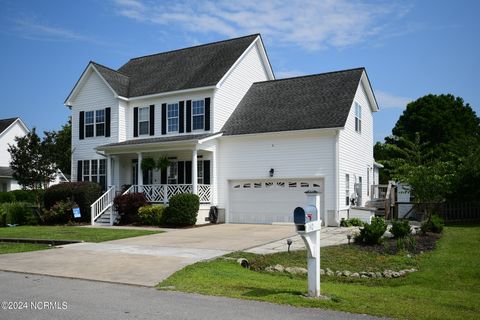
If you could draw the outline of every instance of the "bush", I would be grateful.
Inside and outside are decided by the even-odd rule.
[[[13,202],[9,203],[4,203],[0,205],[0,216],[3,216],[3,218],[0,218],[6,224],[26,225],[27,224],[37,224],[37,220],[33,213],[33,206],[31,203],[23,202]]]
[[[69,200],[63,201],[63,200],[56,203],[48,210],[44,209],[42,213],[42,218],[45,224],[64,224],[68,223],[72,221],[73,215],[72,209],[78,206],[75,202]]]
[[[90,221],[90,205],[94,202],[103,194],[99,184],[92,182],[65,182],[50,187],[45,191],[44,198],[44,203],[45,209],[50,210],[58,201],[72,201],[76,203],[80,209],[81,213],[80,221],[86,222]]]
[[[184,193],[182,194],[178,194],[171,197],[169,202],[169,206],[166,210],[165,215],[166,215],[165,222],[170,225],[175,226],[190,226],[195,225],[199,208],[199,198],[196,194]]]
[[[9,193],[13,194],[15,201],[23,202],[36,203],[37,203],[37,196],[38,194],[40,203],[42,202],[43,198],[44,190],[39,189],[37,190],[18,190],[10,191]]]
[[[411,235],[411,230],[410,225],[408,220],[396,220],[392,221],[392,226],[389,231],[393,234],[394,238],[404,238],[410,235]]]
[[[356,226],[360,227],[364,226],[365,223],[361,220],[358,218],[351,218],[346,220],[344,219],[341,220],[340,225],[342,227],[349,227]]]
[[[128,194],[116,196],[114,200],[114,205],[115,209],[120,215],[120,224],[129,224],[137,221],[139,208],[147,205],[147,201],[143,193],[128,193]]]
[[[444,224],[443,220],[440,216],[436,215],[432,215],[429,220],[426,221],[422,223],[421,228],[422,233],[430,232],[437,233],[441,233],[443,230]]]
[[[10,192],[0,192],[0,203],[4,203],[15,202],[15,195]]]
[[[163,224],[165,208],[167,208],[163,205],[149,205],[139,208],[138,213],[138,218],[139,222],[145,225],[155,226],[159,226]]]
[[[360,229],[360,233],[355,236],[355,242],[366,245],[373,245],[381,243],[383,235],[387,228],[387,226],[383,218],[379,217],[373,217],[370,225],[366,223],[362,229]]]

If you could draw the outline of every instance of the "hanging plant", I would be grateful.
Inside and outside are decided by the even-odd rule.
[[[143,160],[142,158],[141,167],[142,171],[144,172],[155,169],[156,165],[155,160],[152,158],[144,158]]]
[[[157,164],[157,168],[160,170],[166,170],[170,165],[171,164],[168,158],[165,155],[161,157],[158,160]]]

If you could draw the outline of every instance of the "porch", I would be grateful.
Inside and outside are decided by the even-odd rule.
[[[170,198],[176,194],[187,193],[194,193],[194,188],[193,184],[153,184],[149,185],[133,185],[128,188],[123,194],[132,193],[143,193],[148,202],[154,204],[168,204]],[[197,188],[196,193],[200,199],[200,203],[204,204],[208,204],[212,202],[211,193],[211,184],[197,184]]]

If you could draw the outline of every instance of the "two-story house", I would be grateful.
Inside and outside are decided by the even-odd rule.
[[[261,223],[292,222],[292,209],[305,202],[304,191],[314,189],[321,193],[321,214],[324,221],[330,216],[345,216],[350,204],[350,194],[357,192],[360,205],[369,199],[369,191],[374,175],[372,115],[378,108],[365,68],[276,80],[260,35],[256,34],[234,39],[131,59],[116,71],[91,61],[64,103],[72,109],[72,179],[79,181],[97,181],[107,192],[92,206],[92,223],[101,217],[110,216],[113,197],[124,186],[125,192],[142,191],[151,203],[168,203],[168,199],[176,193],[191,192],[200,195],[201,207],[197,223],[203,223],[210,207],[215,204],[223,214],[227,223]],[[141,170],[144,159],[168,158],[169,166],[160,170]]]

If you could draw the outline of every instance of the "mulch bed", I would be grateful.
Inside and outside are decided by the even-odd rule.
[[[358,245],[362,250],[371,251],[377,252],[381,254],[396,254],[400,251],[404,250],[409,252],[413,254],[418,254],[435,250],[436,242],[441,238],[441,234],[431,233],[424,234],[426,235],[421,234],[413,235],[411,241],[407,239],[399,241],[393,238],[387,238],[382,242],[384,243],[372,246],[364,245]]]

